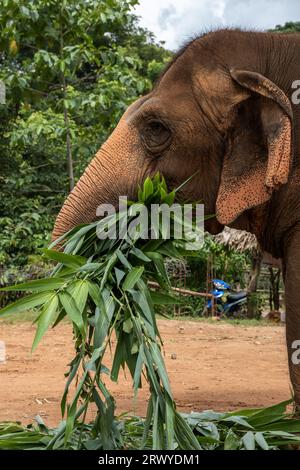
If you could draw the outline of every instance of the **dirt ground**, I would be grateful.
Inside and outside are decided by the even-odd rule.
[[[282,326],[238,326],[219,322],[215,324],[200,322],[173,320],[159,320],[159,328],[164,339],[166,364],[170,376],[172,389],[179,409],[188,411],[209,409],[220,410],[231,410],[237,408],[267,406],[290,397],[284,330]],[[67,369],[66,365],[73,355],[71,327],[67,324],[62,324],[47,334],[34,354],[30,353],[35,328],[29,322],[12,324],[0,323],[0,339],[6,343],[7,361],[0,364],[0,420],[20,420],[25,423],[31,422],[34,416],[38,414],[50,425],[56,425],[60,419],[60,400],[65,382],[64,373]],[[118,412],[129,411],[144,415],[146,406],[147,392],[146,387],[140,392],[137,399],[133,400],[130,377],[124,378],[123,373],[118,384],[110,384],[116,400]],[[110,358],[107,358],[106,365],[110,364]]]

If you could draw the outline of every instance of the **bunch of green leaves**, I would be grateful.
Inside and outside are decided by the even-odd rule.
[[[0,450],[42,450],[46,449],[48,443],[56,432],[56,430],[51,430],[45,426],[39,415],[36,418],[36,424],[32,424],[27,426],[23,426],[18,422],[6,422],[0,423]]]
[[[192,412],[181,416],[190,427],[201,448],[206,450],[283,450],[297,448],[300,442],[300,420],[292,419],[292,414],[286,410],[293,400],[289,400],[266,408],[254,409],[243,409],[228,413],[222,413],[209,410],[201,412]],[[22,426],[18,423],[0,423],[0,450],[19,449],[31,449],[46,450],[51,442],[60,431],[60,427],[56,429],[47,428],[39,416],[35,418],[38,423],[27,426]],[[136,416],[123,416],[115,420],[115,425],[120,438],[117,443],[120,449],[130,449],[134,450],[140,448],[151,449],[152,445],[153,432],[151,427],[147,440],[144,439],[145,420]],[[67,444],[67,449],[77,449],[92,450],[98,447],[98,439],[94,437],[93,423],[77,426]],[[64,445],[63,441],[56,440],[56,449],[63,449]]]
[[[256,409],[245,409],[228,413],[220,413],[212,411],[197,412],[193,412],[189,414],[183,415],[196,436],[203,449],[210,450],[276,450],[294,445],[298,446],[300,442],[300,420],[294,418],[292,412],[287,412],[287,406],[292,404],[292,399],[266,408]]]
[[[288,411],[288,407],[292,404],[293,400],[292,399],[264,408],[243,409],[230,412],[216,412],[212,410],[208,410],[201,412],[182,413],[182,416],[193,432],[202,450],[278,450],[298,448],[300,441],[300,419],[295,419],[293,412]],[[138,447],[142,439],[144,423],[142,419],[135,417],[124,420],[124,441],[127,448],[134,449]],[[151,448],[151,438],[146,444],[145,448]]]
[[[164,257],[177,257],[191,252],[186,248],[190,240],[190,221],[184,229],[182,239],[169,239],[165,225],[160,218],[155,229],[155,238],[151,240],[150,233],[153,228],[150,223],[151,211],[147,211],[147,219],[137,219],[136,215],[143,208],[149,208],[151,204],[172,205],[176,191],[168,192],[164,179],[158,173],[153,179],[147,178],[138,192],[138,203],[130,202],[126,209],[108,216],[98,222],[78,227],[56,241],[64,248],[63,252],[50,249],[45,251],[46,258],[58,262],[50,277],[21,284],[4,289],[8,291],[32,291],[31,295],[25,297],[2,309],[1,314],[38,308],[36,333],[33,344],[33,351],[49,327],[58,325],[67,315],[73,324],[76,354],[70,365],[66,386],[61,402],[62,415],[66,415],[66,422],[47,446],[55,449],[62,441],[66,446],[79,422],[84,423],[90,403],[96,403],[97,415],[93,424],[92,434],[96,448],[112,449],[119,446],[120,434],[115,422],[115,403],[102,378],[107,374],[114,381],[118,380],[120,369],[127,366],[131,374],[135,393],[141,385],[143,376],[149,384],[151,393],[141,446],[147,441],[152,423],[153,449],[196,449],[201,447],[190,428],[176,409],[161,349],[162,344],[156,322],[154,305],[179,302],[169,294],[170,283],[164,264]],[[111,371],[104,365],[103,358],[114,333],[117,340]],[[159,292],[149,290],[147,280],[155,280],[161,288]],[[70,384],[77,382],[75,396],[68,402]],[[119,236],[107,239],[107,233],[116,225]],[[174,234],[175,215],[171,212],[170,235]]]
[[[230,412],[217,412],[210,410],[199,412],[183,413],[182,417],[188,424],[192,430],[202,450],[275,450],[290,449],[298,447],[300,442],[300,419],[295,419],[292,412],[288,411],[288,407],[292,404],[293,400],[291,399],[269,407],[263,408],[243,409]],[[124,440],[127,448],[133,449],[138,447],[142,439],[144,423],[142,419],[135,417],[124,420],[124,426],[126,433],[124,431]],[[146,444],[145,448],[151,448],[151,438]]]

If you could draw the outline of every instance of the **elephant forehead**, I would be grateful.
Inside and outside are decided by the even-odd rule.
[[[138,99],[130,105],[129,105],[127,109],[123,115],[120,121],[120,123],[123,119],[128,122],[129,122],[132,116],[134,116],[136,112],[140,109],[143,104],[143,103],[147,102],[150,98],[149,99],[150,94],[148,95],[147,95]]]
[[[195,103],[191,94],[187,92],[187,90],[179,86],[174,86],[172,89],[160,88],[146,97],[144,97],[131,105],[123,116],[124,121],[129,125],[136,123],[140,119],[146,118],[147,116],[160,118],[164,119],[168,122],[175,124],[176,121],[186,119],[193,111],[196,111]]]

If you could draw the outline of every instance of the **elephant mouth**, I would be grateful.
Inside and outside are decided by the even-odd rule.
[[[223,231],[224,227],[224,225],[220,224],[215,217],[205,221],[205,228],[209,233],[213,235],[217,235]]]

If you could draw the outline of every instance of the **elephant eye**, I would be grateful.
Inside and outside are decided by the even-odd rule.
[[[156,119],[150,119],[146,124],[142,132],[142,136],[145,144],[148,149],[152,152],[159,152],[163,150],[170,142],[171,137],[171,133],[169,129],[160,121]]]

